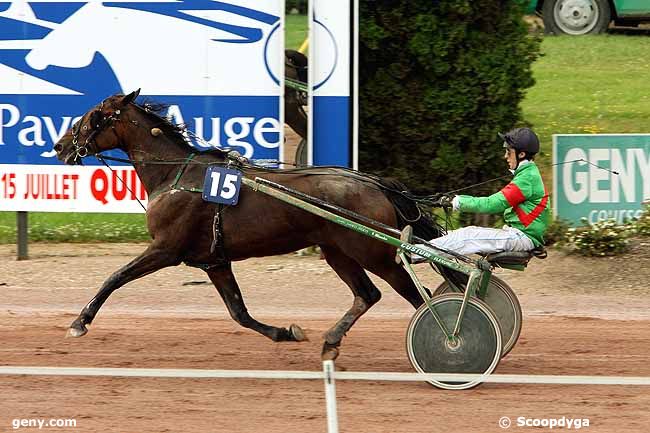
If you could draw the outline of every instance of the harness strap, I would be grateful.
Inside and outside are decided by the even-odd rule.
[[[222,264],[230,262],[225,247],[224,241],[223,224],[222,213],[225,207],[222,203],[219,203],[213,220],[213,240],[210,247],[210,253],[216,256],[217,263]]]
[[[151,201],[156,197],[161,194],[167,191],[172,190],[178,190],[182,191],[202,193],[203,189],[199,188],[178,186],[179,182],[190,163],[197,154],[195,153],[190,153],[186,158],[182,165],[179,169],[172,184],[168,187],[165,187],[157,191],[153,191],[148,197],[148,200]]]
[[[221,215],[224,208],[223,204],[219,203],[216,210],[213,222],[213,240],[210,247],[210,253],[217,256],[215,263],[205,264],[192,264],[186,263],[190,266],[198,267],[204,270],[208,270],[212,268],[223,266],[229,262],[223,241],[223,225]],[[203,189],[193,187],[189,188],[178,186],[179,182],[190,163],[197,154],[192,152],[186,159],[177,174],[170,188],[172,190],[176,190],[202,193]],[[227,165],[230,166],[230,160]]]
[[[170,188],[173,189],[177,189],[176,187],[182,176],[187,168],[189,164],[196,155],[196,153],[192,153],[188,155],[183,164],[179,170]]]

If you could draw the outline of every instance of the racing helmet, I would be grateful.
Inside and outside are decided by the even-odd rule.
[[[504,140],[503,148],[512,148],[519,152],[525,152],[533,155],[538,153],[540,149],[540,145],[538,137],[532,129],[525,127],[516,128],[504,134],[498,133],[499,137]]]

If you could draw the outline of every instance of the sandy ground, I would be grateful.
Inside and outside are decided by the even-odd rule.
[[[318,256],[284,256],[248,260],[234,265],[249,310],[258,320],[280,326],[299,323],[311,339],[302,343],[275,343],[234,323],[203,272],[183,266],[167,269],[131,283],[116,292],[102,309],[85,338],[64,339],[66,328],[108,275],[143,250],[145,245],[131,244],[30,245],[31,261],[15,262],[15,246],[0,245],[0,365],[287,370],[320,370],[321,336],[352,303],[350,291]],[[0,431],[12,431],[13,419],[76,419],[77,428],[45,428],[41,431],[113,432],[326,432],[324,388],[320,381],[216,379],[212,380],[1,376]],[[650,245],[637,245],[632,254],[614,259],[581,259],[553,251],[546,261],[535,260],[526,272],[499,272],[517,292],[525,314],[520,342],[498,367],[496,373],[650,376],[649,350],[650,346]],[[516,426],[518,417],[589,419],[588,432],[647,432],[650,421],[650,390],[646,387],[485,384],[469,391],[442,391],[423,383],[337,381],[338,411],[341,432],[497,432],[500,417],[511,417],[513,432],[536,429]],[[405,350],[405,331],[413,309],[384,283],[375,279],[383,294],[382,301],[357,323],[343,342],[337,368],[352,371],[412,372]],[[440,280],[423,264],[417,270],[430,287]]]

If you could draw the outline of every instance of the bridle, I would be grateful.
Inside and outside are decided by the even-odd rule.
[[[97,155],[100,151],[95,141],[98,135],[115,122],[119,120],[119,116],[121,112],[119,109],[109,116],[105,115],[100,119],[93,119],[98,114],[103,114],[102,110],[104,102],[99,105],[99,113],[94,112],[90,116],[89,121],[82,125],[84,117],[72,127],[72,133],[73,136],[72,143],[74,147],[74,161],[76,162],[88,156],[92,156]],[[90,128],[90,133],[83,143],[80,143],[79,139],[81,131],[87,132]]]

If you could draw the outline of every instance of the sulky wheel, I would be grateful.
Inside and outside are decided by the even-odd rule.
[[[508,284],[492,274],[485,298],[480,300],[485,302],[491,309],[498,319],[502,334],[503,348],[502,357],[508,354],[515,345],[519,337],[522,326],[522,312],[520,304],[515,294]],[[433,297],[447,293],[454,293],[454,289],[445,281],[438,286],[433,295]]]
[[[304,167],[308,165],[308,150],[307,143],[306,139],[302,138],[297,147],[295,157],[295,161],[296,167]]]
[[[488,306],[474,297],[468,301],[457,339],[451,343],[432,315],[426,304],[419,307],[409,324],[407,332],[407,351],[411,364],[420,373],[434,373],[489,374],[496,368],[501,357],[501,333],[497,319]],[[431,299],[434,309],[449,332],[453,331],[463,300],[462,294],[445,294]],[[467,382],[445,382],[432,380],[428,383],[443,389],[468,389],[480,384],[479,380]]]

